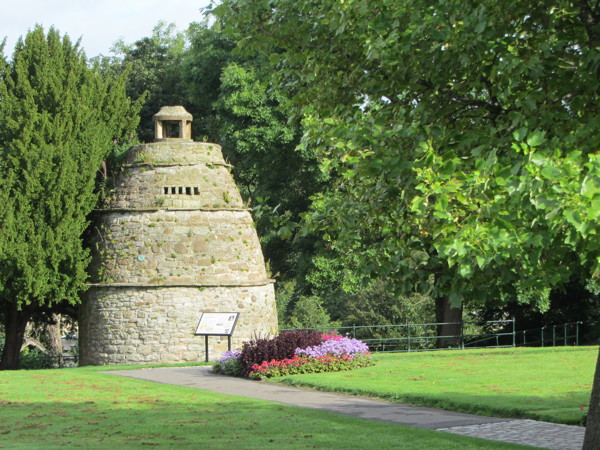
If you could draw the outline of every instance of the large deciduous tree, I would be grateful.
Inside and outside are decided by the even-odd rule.
[[[394,280],[400,290],[419,290],[434,279],[433,293],[441,309],[503,296],[546,307],[550,289],[566,282],[573,272],[587,277],[591,287],[598,286],[600,275],[600,173],[599,134],[600,7],[589,0],[515,1],[507,8],[502,0],[465,1],[317,0],[226,0],[212,11],[239,37],[239,47],[270,54],[281,86],[295,89],[297,105],[305,115],[306,141],[320,146],[323,169],[337,173],[339,182],[331,192],[316,199],[310,223],[323,232],[346,265],[367,278],[384,276]],[[592,400],[586,445],[589,449],[600,444],[600,402],[597,394]],[[600,372],[594,384],[600,386]]]
[[[83,245],[82,234],[88,225],[87,216],[96,204],[95,181],[102,162],[112,147],[113,141],[130,135],[138,123],[139,105],[133,103],[125,96],[125,77],[105,78],[89,65],[82,50],[52,27],[47,34],[38,25],[18,42],[11,60],[0,59],[0,203],[0,303],[5,321],[6,340],[0,363],[0,369],[17,369],[25,327],[32,314],[51,311],[61,305],[79,303],[79,295],[85,287],[89,251]]]
[[[111,69],[119,73],[128,72],[126,91],[129,96],[136,99],[147,96],[140,112],[141,121],[138,130],[139,138],[145,142],[152,142],[154,138],[154,124],[152,119],[162,106],[173,105],[182,105],[189,108],[189,102],[186,96],[183,84],[182,67],[186,40],[184,34],[176,31],[175,25],[160,21],[153,29],[152,35],[141,39],[129,45],[122,40],[117,41],[111,50],[119,56],[107,60]]]

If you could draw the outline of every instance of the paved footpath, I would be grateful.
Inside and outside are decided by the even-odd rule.
[[[214,374],[209,366],[195,366],[113,371],[107,373],[162,383],[193,387],[220,393],[259,399],[302,407],[316,409],[368,419],[376,420],[500,441],[558,450],[580,450],[583,443],[584,428],[529,420],[504,419],[460,413],[430,408],[411,406],[405,404],[349,395],[296,388],[280,384],[261,382]]]

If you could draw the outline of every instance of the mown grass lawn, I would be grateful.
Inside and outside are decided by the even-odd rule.
[[[400,402],[437,407],[451,410],[504,417],[527,418],[567,424],[579,424],[583,414],[579,406],[588,406],[599,347],[554,347],[550,348],[529,348],[450,351],[392,354],[375,354],[375,366],[348,372],[297,375],[273,379],[273,381],[325,390],[372,396]]]
[[[79,368],[75,369],[0,372],[0,448],[48,449],[65,447],[100,448],[146,448],[154,446],[169,448],[245,449],[272,448],[282,449],[305,448],[358,448],[447,449],[522,448],[513,445],[371,421],[262,401],[223,395],[192,388],[166,385],[101,373],[105,368]]]

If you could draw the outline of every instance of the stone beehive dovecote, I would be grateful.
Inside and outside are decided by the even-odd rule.
[[[92,264],[94,281],[81,308],[79,324],[80,364],[155,363],[198,361],[204,359],[204,339],[193,335],[202,312],[241,312],[232,341],[234,348],[252,337],[276,332],[277,321],[272,280],[268,279],[260,246],[249,210],[244,205],[217,144],[192,142],[189,126],[192,118],[182,107],[166,107],[156,115],[157,142],[131,147],[108,208],[99,211],[95,236],[96,249]],[[227,349],[227,338],[211,337],[209,341],[209,357],[214,358]]]

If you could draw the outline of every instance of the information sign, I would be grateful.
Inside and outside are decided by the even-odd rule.
[[[204,312],[201,317],[195,335],[202,335],[230,336],[233,334],[240,312],[228,312],[210,313]]]

